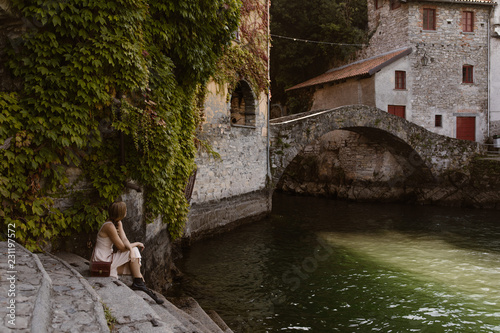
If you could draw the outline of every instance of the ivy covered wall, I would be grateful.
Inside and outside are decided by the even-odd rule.
[[[195,145],[195,129],[201,118],[195,99],[197,93],[215,73],[217,61],[230,41],[239,23],[241,3],[236,0],[163,1],[127,0],[94,1],[70,0],[29,1],[10,0],[10,12],[25,24],[24,34],[17,36],[8,36],[6,65],[14,81],[20,83],[20,89],[0,92],[0,217],[5,225],[15,225],[17,240],[32,250],[55,238],[73,233],[95,230],[105,218],[106,207],[122,192],[127,181],[136,181],[144,190],[147,216],[150,220],[161,214],[173,239],[181,234],[188,208],[184,193],[186,181],[194,167]],[[73,192],[65,171],[68,165],[83,170],[81,177],[90,181],[92,195]],[[77,198],[70,208],[63,210],[54,206],[54,199],[69,193]]]

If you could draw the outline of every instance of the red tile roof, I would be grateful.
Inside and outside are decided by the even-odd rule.
[[[409,48],[400,49],[366,59],[361,60],[341,67],[331,69],[323,74],[287,89],[287,91],[309,87],[321,84],[333,82],[344,79],[368,75],[371,76],[382,68],[399,59],[411,53],[413,48],[409,47]]]

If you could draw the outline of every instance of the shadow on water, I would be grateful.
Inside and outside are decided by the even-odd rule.
[[[216,310],[235,332],[374,332],[500,332],[499,322],[500,290],[497,286],[500,276],[500,225],[496,223],[497,212],[425,206],[412,206],[392,204],[363,204],[316,198],[275,195],[272,216],[259,222],[242,226],[232,231],[194,244],[177,264],[186,277],[182,284],[182,293],[195,297],[204,308]]]
[[[334,225],[337,232],[356,233],[379,233],[390,230],[413,236],[423,235],[436,237],[455,246],[478,251],[486,250],[500,252],[500,240],[498,236],[500,232],[500,211],[434,206],[424,206],[384,203],[360,203],[332,200],[324,198],[293,196],[278,194],[273,197],[273,215],[300,216],[302,226],[316,232],[331,230]]]

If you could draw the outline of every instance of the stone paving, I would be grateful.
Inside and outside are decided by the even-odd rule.
[[[47,310],[52,313],[50,324],[49,322],[48,332],[78,332],[87,333],[109,332],[103,312],[103,309],[98,296],[85,279],[81,278],[69,267],[65,265],[63,261],[49,254],[38,254],[39,258],[52,281],[52,291],[50,309]]]
[[[35,316],[39,316],[40,312],[34,313],[36,303],[40,304],[49,292],[51,283],[50,278],[45,274],[37,258],[23,248],[16,244],[9,248],[7,242],[0,242],[0,251],[2,255],[0,265],[1,272],[0,285],[0,313],[2,320],[1,332],[30,332],[32,319]],[[38,317],[39,320],[48,320],[42,313],[42,317]]]
[[[49,253],[33,254],[17,243],[9,247],[9,242],[0,242],[0,251],[2,255],[0,261],[0,313],[2,320],[0,324],[0,333],[20,332],[81,333],[115,332],[124,333],[132,332],[151,333],[161,332],[170,333],[233,333],[214,311],[205,312],[193,298],[166,299],[163,295],[157,294],[165,302],[159,306],[143,291],[134,291],[126,285],[131,283],[125,276],[123,281],[112,278],[93,278],[88,275],[88,260],[69,253],[59,253],[55,256]]]

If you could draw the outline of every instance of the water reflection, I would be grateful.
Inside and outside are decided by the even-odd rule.
[[[321,199],[280,196],[274,198],[273,214],[269,219],[242,227],[229,233],[194,244],[178,264],[187,277],[183,284],[184,292],[196,297],[205,308],[217,310],[235,332],[436,332],[500,332],[499,320],[500,294],[498,285],[500,268],[500,232],[495,211],[460,210],[440,207],[418,207],[399,205],[355,204]]]

